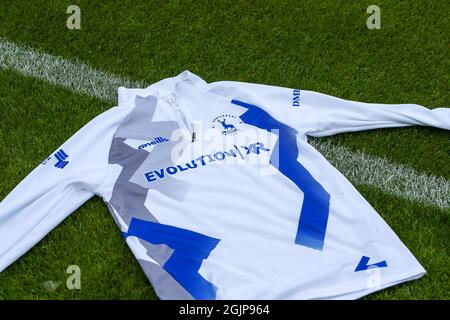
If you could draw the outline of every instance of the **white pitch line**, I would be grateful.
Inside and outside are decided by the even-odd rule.
[[[360,151],[354,152],[345,147],[334,144],[330,141],[320,142],[316,139],[308,141],[319,151],[342,173],[351,181],[356,184],[371,186],[393,195],[418,202],[427,205],[435,206],[442,209],[446,209],[450,207],[450,182],[443,177],[437,177],[421,173],[410,167],[393,163],[386,159],[370,156]]]
[[[450,182],[444,178],[423,174],[409,167],[393,163],[385,159],[367,155],[361,152],[354,152],[342,146],[334,145],[329,141],[323,142],[313,139],[312,143],[336,168],[355,184],[367,185],[402,198],[443,209],[450,208]],[[118,86],[123,86],[131,88],[141,88],[145,86],[143,82],[135,82],[117,77],[111,74],[93,69],[88,65],[78,61],[71,61],[45,53],[29,47],[16,44],[8,40],[0,39],[0,68],[13,70],[24,75],[44,80],[54,85],[66,88],[75,92],[99,98],[109,102],[116,103],[116,94]]]
[[[44,80],[52,84],[69,89],[75,92],[99,98],[106,101],[116,103],[117,87],[122,86],[133,88],[145,87],[143,82],[135,82],[117,77],[108,73],[96,70],[81,62],[67,60],[60,57],[53,56],[35,49],[25,46],[20,46],[10,41],[6,40],[0,38],[0,68],[5,69],[13,70],[24,75]]]

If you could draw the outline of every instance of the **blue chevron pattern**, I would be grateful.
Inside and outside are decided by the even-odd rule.
[[[66,153],[65,153],[63,149],[61,149],[54,154],[56,155],[54,155],[57,160],[57,161],[54,166],[57,168],[63,169],[63,168],[70,162],[65,160],[69,157]]]

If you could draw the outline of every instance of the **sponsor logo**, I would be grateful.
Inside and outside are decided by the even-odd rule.
[[[259,155],[262,151],[267,152],[271,149],[266,148],[263,143],[257,142],[246,146],[239,146],[234,145],[234,147],[228,150],[220,151],[210,154],[203,155],[186,163],[182,165],[171,166],[157,170],[150,171],[144,173],[145,178],[149,183],[166,178],[168,176],[172,176],[176,174],[180,173],[184,171],[194,169],[205,166],[217,161],[222,161],[226,158],[234,158],[239,157],[244,160],[246,156],[253,153],[254,154]]]
[[[66,161],[66,160],[69,156],[65,153],[63,149],[61,149],[55,153],[54,156],[57,160],[57,162],[53,165],[57,168],[58,168],[62,169],[65,168],[69,161]]]
[[[238,125],[242,123],[238,117],[234,115],[219,115],[213,119],[213,128],[217,128],[221,131],[222,135],[232,135],[236,134],[241,130],[236,127]]]
[[[157,137],[152,140],[152,141],[142,144],[137,148],[140,150],[141,150],[151,146],[154,145],[170,141],[169,139],[162,137]]]
[[[294,89],[293,91],[292,102],[292,106],[297,107],[301,106],[300,105],[300,95],[301,91],[298,89]]]

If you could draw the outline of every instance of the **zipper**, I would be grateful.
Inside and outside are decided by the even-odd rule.
[[[162,98],[167,102],[170,107],[171,111],[179,125],[185,129],[190,133],[191,142],[194,142],[196,139],[196,133],[193,127],[193,125],[189,114],[181,105],[179,97],[178,98],[176,94],[172,93],[169,95]]]

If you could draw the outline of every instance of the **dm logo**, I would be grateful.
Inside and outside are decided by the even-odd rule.
[[[235,115],[221,115],[216,117],[215,117],[212,122],[213,122],[213,128],[217,128],[221,131],[222,135],[232,135],[236,134],[241,130],[235,127],[243,122]]]

